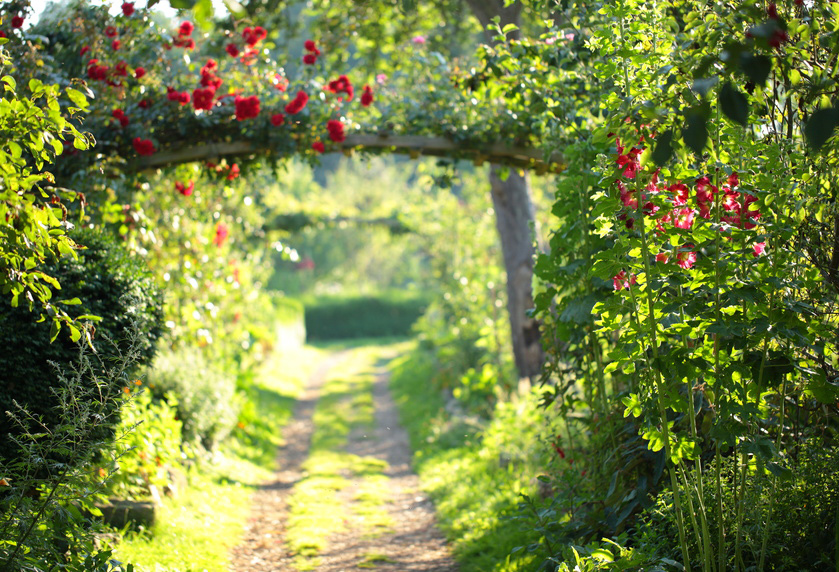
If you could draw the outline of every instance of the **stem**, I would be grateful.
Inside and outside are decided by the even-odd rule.
[[[772,519],[776,494],[777,482],[777,477],[772,474],[772,493],[769,500],[769,506],[766,521],[763,528],[759,562],[758,567],[758,572],[762,572],[764,569],[766,550],[768,542],[769,525]],[[783,380],[781,390],[781,398],[779,424],[778,434],[776,438],[776,450],[780,451],[781,446],[785,414],[785,398],[786,380]]]

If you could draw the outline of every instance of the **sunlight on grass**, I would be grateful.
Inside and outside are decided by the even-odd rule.
[[[145,572],[217,572],[227,569],[230,550],[241,542],[249,513],[251,495],[259,485],[269,479],[276,467],[277,447],[282,444],[282,427],[290,420],[295,402],[305,382],[321,359],[323,351],[305,347],[291,353],[277,353],[266,362],[258,379],[247,390],[249,405],[243,409],[238,427],[211,463],[206,460],[189,473],[189,485],[176,499],[166,499],[159,511],[153,530],[127,536],[117,547],[117,559],[135,564],[137,570]]]

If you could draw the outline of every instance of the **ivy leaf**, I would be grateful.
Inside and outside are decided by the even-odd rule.
[[[702,154],[706,146],[708,139],[708,132],[705,118],[701,114],[693,112],[686,117],[686,125],[682,132],[683,139],[686,145],[698,155]]]
[[[658,166],[664,166],[669,160],[673,151],[672,145],[673,135],[673,130],[668,129],[657,138],[656,146],[652,153],[652,161]]]
[[[820,149],[832,135],[839,121],[839,112],[836,108],[820,109],[813,113],[804,127],[803,131],[809,145],[816,150]]]
[[[771,72],[772,63],[769,57],[762,55],[756,55],[746,52],[741,55],[740,63],[740,67],[749,80],[756,85],[764,85]]]
[[[748,121],[748,103],[746,97],[729,82],[726,82],[722,87],[719,94],[719,102],[722,112],[731,120],[745,127]]]

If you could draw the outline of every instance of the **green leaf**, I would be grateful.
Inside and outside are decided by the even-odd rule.
[[[74,298],[66,300],[61,300],[58,302],[64,304],[69,305],[79,305],[82,303],[80,299],[78,297],[74,297]]]
[[[747,125],[749,113],[747,98],[728,81],[722,87],[719,94],[719,102],[722,112],[731,120],[743,126]]]
[[[227,8],[229,12],[237,18],[244,18],[247,14],[244,7],[236,0],[224,0],[224,3]]]
[[[700,96],[704,97],[719,81],[717,77],[712,77],[708,78],[703,78],[695,79],[693,83],[692,89],[700,95]]]
[[[767,462],[767,468],[771,474],[779,478],[784,481],[788,481],[792,479],[793,475],[793,471],[791,469],[782,466],[775,462]]]
[[[756,55],[746,52],[741,55],[740,62],[740,67],[749,80],[756,85],[761,86],[765,83],[771,73],[772,63],[769,57],[762,55]]]
[[[211,0],[198,0],[195,4],[192,12],[195,20],[203,26],[211,26],[214,14],[214,8]]]
[[[78,107],[82,109],[87,109],[88,105],[88,100],[86,96],[81,92],[73,88],[67,88],[66,93],[69,99]]]
[[[673,130],[668,129],[657,138],[656,146],[652,154],[652,161],[658,166],[664,166],[669,160],[673,151],[672,145],[673,135]]]
[[[706,147],[708,139],[708,132],[705,118],[701,114],[693,112],[689,114],[686,119],[686,125],[682,132],[682,136],[685,143],[696,155],[701,155]]]
[[[57,337],[60,331],[61,327],[61,322],[57,320],[53,320],[51,324],[50,331],[50,342],[53,342]]]
[[[185,10],[190,9],[196,4],[195,0],[170,0],[170,4],[172,8]]]
[[[813,113],[804,127],[803,131],[809,145],[816,150],[819,150],[828,140],[832,135],[839,121],[839,111],[835,108],[817,110]]]

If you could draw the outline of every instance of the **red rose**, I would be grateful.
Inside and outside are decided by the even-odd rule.
[[[346,75],[341,75],[339,78],[328,83],[327,89],[333,93],[345,93],[347,96],[347,101],[351,101],[353,99],[354,91],[353,86]]]
[[[186,37],[190,37],[194,29],[194,25],[188,21],[184,21],[179,28],[179,36]]]
[[[137,80],[141,78],[146,74],[146,70],[142,67],[136,67],[134,71],[134,76]]]
[[[109,67],[104,65],[98,65],[98,59],[91,59],[88,65],[88,75],[89,79],[102,81],[106,80],[109,72]]]
[[[134,12],[135,11],[133,2],[124,2],[121,7],[122,9],[123,14],[127,17],[131,16]]]
[[[246,44],[250,46],[254,46],[267,37],[267,32],[262,26],[258,26],[254,28],[246,27],[243,31],[242,35],[244,39]]]
[[[228,44],[225,49],[230,56],[234,58],[238,56],[240,52],[238,48],[235,44]]]
[[[285,106],[285,110],[287,114],[292,115],[298,113],[304,109],[309,99],[307,94],[303,91],[299,91],[295,99],[290,102]]]
[[[199,88],[194,90],[192,95],[193,105],[196,110],[211,110],[213,106],[213,101],[215,92],[213,88],[206,87],[204,88]]]
[[[116,37],[118,32],[117,33],[117,29],[113,26],[107,26],[104,32],[107,37],[112,38]]]
[[[184,196],[192,196],[194,189],[194,181],[190,181],[188,185],[183,184],[185,183],[177,182],[175,183],[175,187],[178,192]]]
[[[315,42],[311,40],[306,40],[304,43],[304,48],[309,52],[316,56],[320,55],[320,50],[316,46]]]
[[[239,176],[240,170],[237,164],[233,164],[229,169],[229,172],[226,178],[228,180],[233,180],[237,178]]]
[[[317,59],[316,55],[311,53],[309,54],[304,55],[302,60],[304,64],[309,65],[313,65],[316,63]]]
[[[82,48],[79,55],[82,56],[89,51],[90,51],[90,46],[88,45],[86,45],[82,47]]]
[[[213,238],[213,242],[217,247],[221,247],[227,239],[229,235],[229,231],[227,226],[222,223],[217,223],[215,237]]]
[[[133,141],[133,146],[135,150],[138,154],[142,156],[146,156],[151,155],[155,153],[155,148],[153,143],[148,139],[143,139],[139,137],[135,137]]]
[[[121,45],[121,41],[118,39],[114,39],[111,45],[111,46],[114,51],[115,51],[119,50]]]
[[[329,137],[331,141],[338,143],[343,142],[346,138],[344,130],[344,126],[342,122],[338,120],[328,120],[327,125],[327,129],[329,133]]]
[[[125,127],[129,124],[130,120],[125,114],[123,110],[119,108],[115,108],[112,112],[112,117],[118,120],[121,126]]]
[[[258,96],[254,96],[246,97],[236,96],[234,101],[235,105],[235,115],[237,120],[240,121],[247,119],[254,118],[259,114],[260,108],[260,101]]]
[[[285,121],[285,117],[282,113],[278,113],[273,115],[272,115],[270,120],[272,125],[276,127],[283,125]]]
[[[312,144],[312,149],[318,152],[319,153],[324,153],[325,151],[325,147],[322,141],[317,141]]]
[[[11,18],[11,24],[12,28],[16,28],[17,29],[21,28],[24,22],[24,18],[20,15],[16,15]]]
[[[361,98],[361,102],[362,106],[366,107],[370,105],[374,100],[373,91],[369,85],[364,85],[363,92]]]
[[[141,109],[146,109],[150,107],[151,103],[148,99],[144,99],[138,102],[138,107],[143,108]]]
[[[214,73],[218,68],[218,64],[214,59],[210,58],[205,65],[201,67],[200,74],[203,75],[210,75]]]

